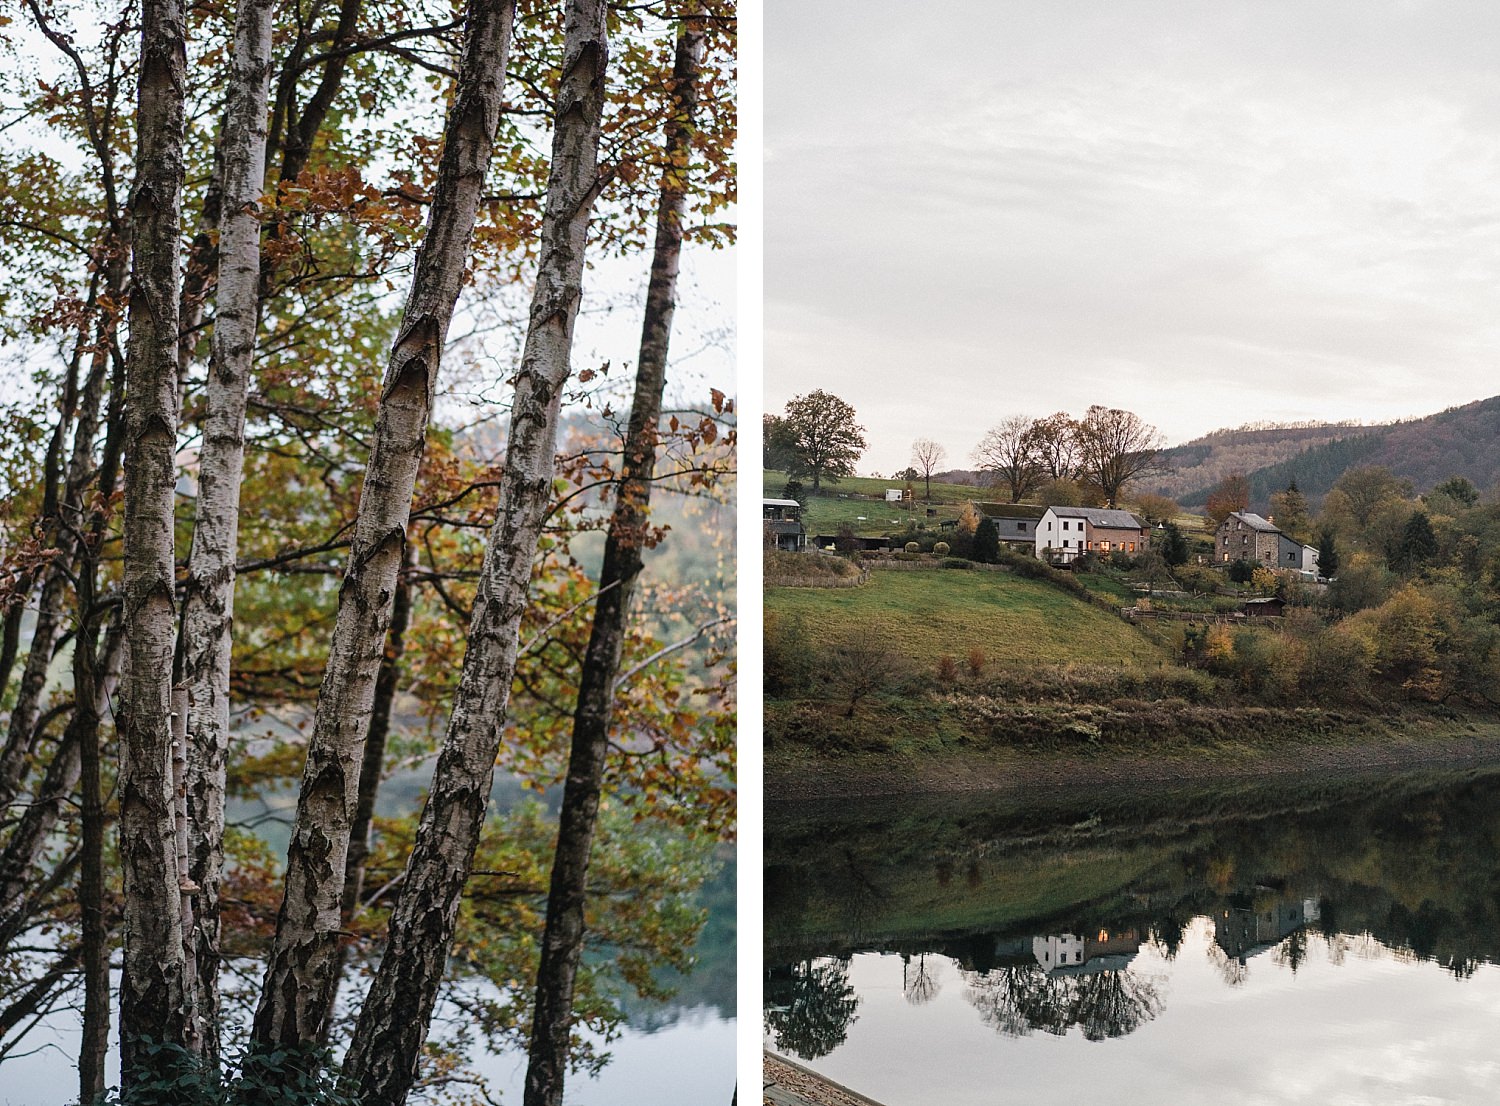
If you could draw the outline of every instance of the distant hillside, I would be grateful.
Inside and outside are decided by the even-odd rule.
[[[1206,491],[1233,472],[1249,473],[1286,461],[1311,448],[1374,429],[1351,423],[1326,423],[1294,426],[1252,426],[1215,431],[1188,443],[1163,451],[1162,458],[1168,471],[1151,477],[1149,487],[1145,482],[1136,490],[1155,492],[1186,503],[1201,502]]]
[[[1432,416],[1381,426],[1340,428],[1343,436],[1301,448],[1290,455],[1255,468],[1243,468],[1250,480],[1252,508],[1266,509],[1271,495],[1295,479],[1302,492],[1315,501],[1325,494],[1347,468],[1358,465],[1378,465],[1412,481],[1419,493],[1454,475],[1464,476],[1485,492],[1500,484],[1500,396],[1449,409]],[[1176,498],[1185,506],[1201,505],[1219,476],[1188,489]]]

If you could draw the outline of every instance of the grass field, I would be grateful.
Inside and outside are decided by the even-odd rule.
[[[934,527],[937,520],[957,518],[966,503],[987,493],[975,487],[932,483],[932,503],[923,500],[924,486],[920,481],[914,484],[916,503],[885,503],[882,496],[887,488],[905,487],[901,481],[855,477],[842,479],[837,485],[825,485],[818,496],[809,499],[803,516],[809,535],[837,533],[838,527],[846,523],[858,534],[879,535],[905,528],[911,519]],[[785,472],[768,471],[763,474],[764,496],[779,499],[787,481]],[[931,506],[937,513],[934,519],[927,519],[926,510]],[[848,498],[852,495],[869,496],[876,498]]]
[[[1000,666],[1062,663],[1155,665],[1167,655],[1142,633],[1111,614],[1045,584],[1000,573],[951,570],[874,572],[863,587],[837,590],[767,589],[767,613],[801,619],[808,635],[824,643],[875,641],[924,664],[946,653],[962,660],[972,647],[982,650],[990,664]]]

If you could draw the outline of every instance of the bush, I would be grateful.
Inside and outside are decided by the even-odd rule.
[[[908,541],[904,547],[904,551],[909,554],[914,554],[919,552],[920,546],[916,541]]]
[[[950,551],[950,547],[948,543],[944,541],[938,541],[933,548],[933,552],[940,556],[947,556]]]
[[[946,654],[939,656],[937,661],[935,674],[938,682],[944,685],[950,685],[958,679],[959,673],[957,662],[953,656]]]
[[[810,685],[814,666],[814,657],[808,642],[805,625],[800,616],[785,617],[767,612],[764,619],[763,678],[765,693],[770,696],[787,697],[804,693]]]
[[[1247,584],[1253,580],[1256,566],[1254,562],[1244,558],[1240,558],[1229,565],[1228,572],[1228,578],[1233,582],[1240,584]]]
[[[982,674],[987,661],[986,655],[981,649],[974,647],[969,650],[967,656],[967,666],[970,677],[979,678]]]
[[[972,569],[974,563],[962,558],[952,557],[944,559],[941,563],[941,567],[956,569]]]

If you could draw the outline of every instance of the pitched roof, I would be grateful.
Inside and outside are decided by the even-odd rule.
[[[763,498],[763,506],[794,507],[802,507],[798,501],[791,499],[767,498]]]
[[[1111,529],[1144,529],[1144,523],[1130,512],[1120,509],[1087,508],[1075,507],[1051,507],[1051,512],[1059,518],[1080,518],[1086,520],[1092,526]]]
[[[1278,527],[1268,520],[1252,512],[1233,512],[1227,517],[1242,521],[1252,529],[1260,532],[1281,533]]]

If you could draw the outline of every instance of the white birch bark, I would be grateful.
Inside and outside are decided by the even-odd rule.
[[[527,603],[532,563],[551,494],[561,393],[569,375],[573,330],[579,304],[589,217],[602,185],[597,162],[607,57],[604,0],[568,0],[563,70],[556,101],[556,123],[534,298],[515,391],[497,518],[488,536],[462,673],[443,749],[390,925],[387,946],[361,1012],[345,1063],[344,1079],[362,1106],[400,1106],[413,1081],[451,945],[461,894],[470,870],[484,816],[517,655],[520,620]]]
[[[255,350],[259,303],[261,221],[258,206],[265,175],[268,89],[270,81],[273,0],[242,0],[236,17],[235,38],[219,153],[222,190],[215,317],[199,466],[199,484],[182,615],[182,678],[189,692],[188,730],[190,739],[187,779],[190,826],[190,880],[199,888],[196,932],[191,941],[207,1056],[218,1056],[219,891],[222,875],[232,621],[247,390]]]
[[[127,1090],[140,1080],[161,1074],[162,1056],[142,1049],[143,1039],[197,1048],[180,926],[178,879],[173,854],[174,816],[168,768],[170,693],[174,643],[173,546],[176,435],[178,423],[177,365],[180,221],[185,87],[185,19],[181,0],[143,0],[137,129],[136,179],[130,204],[134,252],[128,318],[123,555],[124,660],[120,710],[119,850],[124,882],[124,969],[121,990],[122,1086]]]
[[[251,1039],[255,1048],[303,1048],[320,1040],[336,988],[341,899],[350,834],[357,806],[359,769],[381,661],[442,348],[462,281],[500,111],[502,86],[514,15],[514,0],[473,0],[454,102],[445,127],[444,146],[428,226],[399,331],[383,381],[375,435],[310,742],[288,855],[285,894]]]

